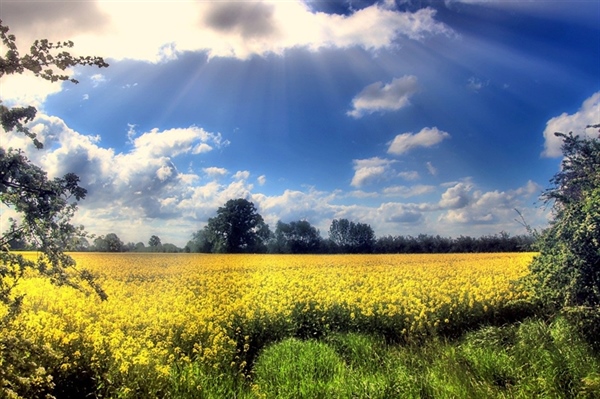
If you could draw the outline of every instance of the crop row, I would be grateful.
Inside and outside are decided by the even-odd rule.
[[[371,255],[308,255],[304,256],[163,254],[72,254],[79,264],[93,271],[109,297],[105,302],[70,288],[59,288],[33,276],[21,283],[20,288],[27,293],[22,313],[7,333],[28,338],[38,346],[45,348],[46,369],[51,370],[57,381],[68,381],[86,376],[97,391],[128,397],[146,393],[159,394],[177,369],[193,363],[222,372],[231,372],[249,375],[258,352],[267,344],[288,337],[319,337],[334,331],[353,331],[380,334],[393,341],[417,340],[433,335],[456,334],[480,322],[499,322],[518,316],[527,293],[516,288],[512,282],[525,274],[533,254]]]

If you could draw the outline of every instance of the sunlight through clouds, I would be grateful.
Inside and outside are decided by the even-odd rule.
[[[121,2],[113,1],[85,2],[76,4],[82,11],[96,16],[101,23],[71,24],[57,31],[77,43],[76,52],[108,54],[114,59],[134,59],[158,62],[176,59],[176,54],[187,51],[207,51],[210,57],[231,57],[246,59],[253,55],[282,54],[285,50],[300,47],[316,50],[326,47],[346,48],[356,46],[371,50],[389,47],[399,36],[418,41],[429,35],[452,35],[452,30],[435,19],[436,11],[430,8],[419,10],[413,13],[393,10],[375,4],[357,11],[348,16],[312,12],[304,2],[299,0],[282,2],[259,1],[245,2],[175,2],[133,1]],[[17,15],[23,12],[21,5],[9,2],[3,4],[3,13],[8,14],[8,20],[17,20]],[[40,18],[40,23],[49,31],[56,26],[50,21]],[[27,13],[35,17],[37,13],[35,2],[27,6]],[[65,7],[57,7],[52,11],[58,15],[67,13],[66,7],[74,3],[69,2]],[[23,38],[32,41],[31,32],[22,31]]]
[[[75,217],[93,234],[117,233],[123,240],[134,241],[151,226],[164,239],[182,246],[229,199],[250,199],[273,230],[278,221],[307,220],[326,236],[332,218],[346,218],[371,225],[378,236],[389,234],[489,235],[504,230],[517,235],[525,232],[515,220],[517,207],[535,228],[546,226],[548,212],[535,210],[537,196],[558,168],[561,142],[553,135],[555,131],[595,137],[598,129],[585,129],[586,125],[600,123],[600,93],[595,85],[599,68],[597,8],[589,3],[508,2],[483,0],[331,2],[304,0],[276,1],[37,1],[2,1],[2,20],[17,37],[21,54],[25,54],[34,39],[73,40],[72,54],[103,56],[111,67],[104,69],[77,67],[67,72],[81,83],[50,84],[32,76],[2,76],[1,105],[34,105],[40,109],[35,121],[29,125],[46,147],[38,152],[24,135],[3,135],[2,147],[23,148],[29,158],[55,178],[74,171],[89,193]]]

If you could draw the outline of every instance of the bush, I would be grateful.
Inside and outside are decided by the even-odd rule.
[[[600,303],[600,140],[556,133],[563,138],[563,159],[560,172],[555,175],[551,181],[554,186],[546,190],[542,197],[547,204],[551,203],[554,214],[554,220],[549,227],[540,237],[538,245],[539,254],[530,265],[531,274],[526,282],[537,300],[552,314],[556,314],[565,309],[572,307],[583,307],[599,309]]]

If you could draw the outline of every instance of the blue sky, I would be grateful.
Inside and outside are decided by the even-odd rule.
[[[229,199],[243,197],[252,201],[273,229],[277,221],[309,220],[325,237],[333,218],[345,218],[370,224],[378,236],[432,234],[447,236],[495,234],[503,231],[519,235],[526,231],[517,221],[517,208],[534,227],[545,226],[551,214],[537,199],[561,164],[560,142],[552,135],[556,130],[595,137],[598,132],[584,126],[600,122],[600,1],[589,1],[313,1],[107,2],[99,1],[36,2],[0,0],[0,17],[25,49],[35,38],[75,41],[74,53],[103,56],[110,64],[108,69],[78,68],[70,73],[81,83],[47,84],[29,76],[3,77],[0,96],[6,104],[35,104],[40,111],[32,126],[46,146],[38,152],[21,136],[2,136],[3,145],[24,148],[31,159],[55,176],[76,172],[90,193],[80,205],[75,221],[97,235],[115,232],[125,242],[147,242],[151,234],[181,246]],[[12,213],[4,208],[2,220]]]

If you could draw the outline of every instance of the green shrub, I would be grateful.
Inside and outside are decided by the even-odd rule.
[[[535,300],[539,302],[548,314],[553,316],[562,312],[579,327],[579,332],[597,347],[598,331],[597,323],[600,306],[600,140],[555,133],[563,139],[563,159],[560,172],[555,175],[551,181],[553,186],[544,192],[542,199],[548,204],[552,204],[554,219],[549,228],[540,235],[538,244],[539,256],[535,257],[530,267],[531,273],[524,281],[527,287],[533,292]]]

